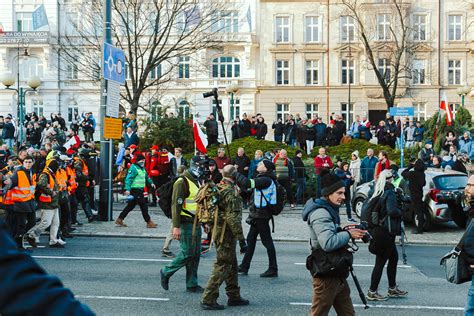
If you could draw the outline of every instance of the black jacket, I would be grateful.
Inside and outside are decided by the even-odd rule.
[[[246,137],[250,136],[250,134],[251,124],[249,120],[245,119],[242,119],[239,124],[241,131],[241,137]]]
[[[211,120],[209,119],[210,120],[206,120],[203,125],[206,129],[206,133],[208,136],[211,135],[215,136],[218,135],[218,124],[216,120],[215,119]]]
[[[268,129],[266,124],[264,122],[260,122],[256,124],[256,130],[257,128],[256,137],[257,139],[261,140],[265,139],[266,134],[267,134]]]
[[[336,121],[334,124],[334,130],[336,137],[337,141],[338,139],[338,145],[346,131],[346,124],[345,122],[341,120],[342,121]]]
[[[243,169],[246,167],[250,167],[250,161],[249,157],[244,154],[242,157],[236,156],[233,162],[233,164],[238,166],[237,168],[237,172],[238,172],[244,175],[244,176],[248,176],[249,169],[245,170]]]
[[[249,208],[249,219],[268,219],[272,218],[271,213],[265,208],[255,208],[254,197],[255,190],[263,190],[271,186],[273,181],[277,181],[275,172],[271,171],[264,174],[258,174],[255,179],[251,180],[239,173],[237,173],[235,179],[243,191],[247,191],[248,189],[253,189],[252,191],[251,204]],[[254,187],[252,188],[252,180],[254,183]]]
[[[237,139],[241,138],[241,131],[240,127],[238,123],[234,123],[231,128],[232,136],[232,141],[236,140]]]
[[[293,160],[295,172],[295,179],[302,179],[306,177],[306,173],[304,164],[302,160],[302,159],[297,156],[295,156]]]
[[[274,129],[274,135],[279,136],[283,135],[285,127],[283,123],[281,122],[277,122],[272,124],[272,129]]]
[[[392,236],[396,236],[401,234],[401,229],[402,209],[396,194],[394,185],[390,183],[385,184],[384,192],[381,198],[381,204],[380,217],[381,219],[386,218],[383,224]]]
[[[423,201],[423,188],[426,184],[425,175],[425,166],[422,160],[418,159],[414,165],[410,165],[407,169],[404,170],[401,175],[409,182],[408,185],[410,193],[410,196],[413,202],[417,202],[419,203]]]

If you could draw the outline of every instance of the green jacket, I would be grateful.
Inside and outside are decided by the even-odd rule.
[[[221,234],[221,230],[225,222],[226,228],[230,230],[234,238],[240,241],[244,239],[243,231],[241,222],[242,220],[242,197],[241,197],[236,184],[224,178],[218,185],[220,193],[220,197],[218,205],[219,209],[219,214],[216,231],[217,235],[213,238],[218,239]]]
[[[180,178],[173,184],[172,199],[172,219],[173,227],[179,228],[182,220],[181,215],[182,208],[184,200],[189,196],[189,188],[187,183],[185,183],[186,179]],[[183,176],[190,181],[192,181],[195,185],[199,187],[198,183],[190,173],[186,171]],[[182,218],[185,220],[192,223],[194,219],[190,218]]]
[[[55,191],[56,195],[52,197],[52,201],[50,203],[44,202],[37,200],[39,209],[55,209],[59,207],[58,201],[59,195],[58,187],[55,179],[53,177],[54,186],[52,192],[49,187],[49,177],[50,176],[45,173],[41,173],[37,182],[36,187],[38,189],[45,194],[51,196]]]
[[[144,177],[143,181],[146,185],[150,185],[153,183],[151,179],[148,176],[144,168],[143,168],[136,164],[134,164],[129,168],[125,181],[125,191],[130,191],[132,187],[133,182],[136,180],[135,178],[140,175],[139,174],[139,170],[140,172],[141,170]],[[141,188],[144,189],[144,186]],[[140,179],[136,179],[138,180],[140,180]]]

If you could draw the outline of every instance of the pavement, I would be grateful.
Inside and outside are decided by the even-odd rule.
[[[113,222],[106,222],[98,221],[88,224],[82,209],[79,210],[78,218],[85,226],[78,227],[74,234],[80,236],[125,237],[148,238],[166,238],[171,228],[171,220],[165,217],[162,212],[158,207],[150,207],[149,212],[153,221],[158,224],[158,228],[154,229],[145,228],[146,226],[138,206],[131,212],[124,221],[129,227],[118,227]],[[273,234],[274,240],[292,242],[306,242],[308,239],[308,230],[306,222],[303,222],[301,218],[302,207],[297,207],[293,209],[289,208],[285,208],[282,213],[274,218],[275,224],[275,230]],[[411,234],[412,227],[408,225],[406,229],[408,244],[456,245],[463,234],[463,230],[458,228],[453,222],[436,225],[430,232],[426,232],[422,235],[415,235]],[[114,203],[113,210],[113,216],[114,220],[119,216],[120,212],[127,204],[121,203]],[[249,227],[245,222],[249,212],[245,209],[242,224],[246,235]],[[341,220],[343,225],[348,224],[344,209],[341,209]]]
[[[248,276],[239,276],[242,297],[250,299],[250,305],[243,307],[228,307],[223,311],[214,312],[204,311],[199,306],[200,294],[189,293],[185,291],[185,269],[181,269],[171,278],[169,291],[163,290],[160,285],[159,270],[170,261],[160,256],[162,241],[152,238],[75,237],[69,240],[65,249],[39,248],[34,250],[32,254],[47,272],[59,276],[65,285],[71,289],[79,300],[88,305],[99,315],[273,315],[307,315],[311,304],[312,292],[311,278],[304,265],[308,251],[306,243],[280,242],[275,243],[279,267],[279,278],[263,279],[257,275],[266,269],[268,260],[265,250],[262,245],[258,243]],[[385,302],[369,303],[371,307],[365,311],[353,281],[349,276],[348,282],[351,288],[351,295],[357,314],[390,316],[395,315],[411,316],[426,315],[461,315],[466,301],[469,284],[454,285],[447,282],[439,265],[439,258],[451,249],[451,246],[407,245],[408,261],[405,265],[399,262],[397,281],[400,287],[410,292],[407,298],[399,299],[391,299]],[[366,245],[362,244],[354,259],[354,268],[364,293],[367,292],[375,256],[368,253]],[[205,286],[215,259],[215,252],[212,250],[201,258],[198,275],[200,285]],[[379,288],[380,292],[386,293],[387,279],[384,273]],[[225,287],[222,285],[218,302],[226,305]],[[178,243],[172,243],[172,251],[177,251]],[[243,257],[239,253],[238,257],[239,263]],[[47,237],[42,237],[42,243],[46,242]],[[333,310],[329,315],[336,315]]]

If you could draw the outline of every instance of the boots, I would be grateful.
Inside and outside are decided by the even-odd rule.
[[[146,227],[149,228],[157,228],[157,224],[156,224],[150,219],[147,223]]]
[[[127,226],[120,217],[118,217],[115,222],[116,225],[122,227],[127,227]]]

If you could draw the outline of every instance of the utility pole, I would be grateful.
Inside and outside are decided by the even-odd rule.
[[[100,118],[101,126],[100,149],[100,188],[99,195],[100,199],[99,206],[100,204],[99,210],[100,220],[105,221],[109,221],[113,220],[112,207],[112,194],[111,190],[112,186],[111,171],[111,166],[110,159],[112,154],[110,149],[113,139],[107,140],[104,137],[104,131],[106,111],[108,79],[107,81],[103,76],[101,82],[101,97]],[[104,12],[104,43],[108,43],[111,44],[111,17],[112,15],[111,0],[103,0]],[[102,59],[102,68],[105,62]]]

